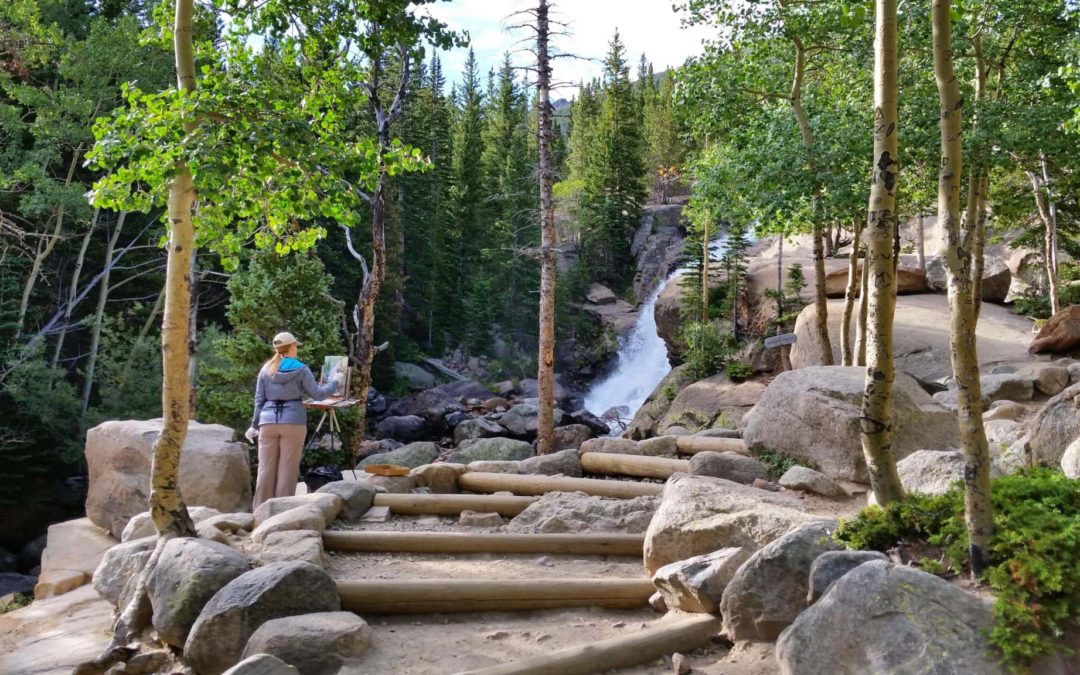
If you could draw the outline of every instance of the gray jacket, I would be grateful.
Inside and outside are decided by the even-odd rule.
[[[321,388],[317,383],[310,369],[305,364],[298,368],[285,371],[280,370],[271,376],[264,367],[260,372],[257,379],[254,410],[251,426],[257,429],[263,424],[307,424],[307,414],[302,402],[304,394],[316,400],[322,400],[334,393],[337,384],[332,381]]]

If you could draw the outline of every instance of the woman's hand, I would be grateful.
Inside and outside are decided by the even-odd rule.
[[[250,443],[254,444],[259,433],[258,429],[254,427],[249,427],[249,429],[245,432],[244,436]]]

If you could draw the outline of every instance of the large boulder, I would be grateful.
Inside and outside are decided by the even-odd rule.
[[[1029,401],[1033,399],[1035,384],[1033,378],[1018,374],[992,374],[980,376],[981,393],[991,401],[1005,400],[1016,401]]]
[[[263,624],[250,637],[242,653],[245,658],[261,653],[273,655],[298,668],[303,675],[334,675],[349,661],[361,656],[371,645],[371,629],[363,619],[350,612],[324,612],[272,619]]]
[[[405,415],[403,416],[390,416],[380,421],[376,426],[376,432],[380,437],[394,440],[405,443],[422,440],[428,434],[427,425],[424,419],[416,415]]]
[[[778,484],[784,488],[814,493],[826,497],[839,497],[844,495],[845,491],[830,478],[818,471],[801,466],[795,465],[788,469],[779,479]]]
[[[722,373],[691,384],[680,390],[657,425],[658,431],[673,426],[681,426],[693,432],[711,428],[736,428],[745,413],[753,407],[764,393],[766,386],[759,381],[733,382]]]
[[[897,294],[913,294],[924,293],[929,290],[926,274],[920,267],[901,264],[896,269]],[[847,265],[827,272],[825,279],[826,296],[830,298],[845,298],[849,275]],[[856,288],[858,289],[862,271],[862,262],[861,258],[857,263],[856,280]]]
[[[89,474],[89,487],[86,503],[86,512],[91,521],[111,532],[114,537],[120,537],[129,519],[145,510],[149,499],[152,446],[162,429],[161,418],[143,421],[108,421],[88,430],[85,453]],[[209,506],[223,513],[251,510],[251,477],[246,446],[234,440],[234,431],[222,425],[204,424],[191,421],[182,450],[179,469],[179,487],[188,506]]]
[[[1000,304],[1004,302],[1008,296],[1010,287],[1012,283],[1012,273],[1009,266],[1005,260],[988,254],[985,259],[981,289],[981,297],[983,302]],[[931,289],[942,292],[947,290],[947,279],[946,262],[943,256],[934,256],[927,259],[926,270],[927,283]]]
[[[1046,402],[1030,423],[1029,449],[1033,461],[1038,464],[1058,466],[1067,447],[1080,436],[1080,383],[1070,387]]]
[[[593,283],[588,288],[585,295],[586,299],[589,303],[598,305],[613,304],[616,302],[617,298],[613,291],[600,283]]]
[[[869,482],[861,444],[859,423],[866,372],[864,367],[807,367],[781,373],[772,381],[759,402],[749,414],[743,436],[751,453],[770,452],[784,454],[811,465],[832,478]],[[910,375],[897,372],[893,388],[893,449],[898,460],[919,449],[947,449],[961,446],[955,416],[929,396]]]
[[[889,561],[888,557],[881,552],[866,550],[835,550],[824,552],[815,559],[811,567],[809,577],[809,590],[806,600],[808,605],[817,601],[840,578],[860,565],[874,560]]]
[[[991,601],[965,591],[937,577],[906,566],[897,566],[881,560],[864,563],[845,574],[813,605],[801,613],[779,638],[776,649],[782,672],[804,675],[827,675],[873,673],[900,673],[1005,675],[1009,670],[998,661],[985,636],[994,623]]]
[[[629,438],[639,440],[651,437],[658,433],[660,421],[663,419],[680,390],[696,380],[690,372],[690,364],[682,364],[672,369],[657,385],[634,415],[625,435]],[[607,430],[598,433],[606,434]]]
[[[142,571],[156,544],[156,537],[150,536],[120,543],[108,550],[93,575],[92,582],[95,590],[104,598],[119,608],[125,608],[133,594],[138,574]]]
[[[342,499],[335,494],[323,492],[316,492],[309,494],[297,495],[286,497],[277,497],[269,499],[261,504],[254,512],[254,525],[258,527],[271,518],[291,510],[309,506],[315,507],[322,513],[326,526],[336,519],[342,508]]]
[[[395,362],[393,366],[395,377],[399,380],[405,382],[409,389],[413,391],[420,391],[432,388],[436,386],[436,377],[417,364],[401,362]]]
[[[1049,319],[1042,327],[1031,341],[1028,351],[1033,354],[1044,353],[1067,353],[1072,352],[1080,348],[1080,305],[1073,305],[1060,311]]]
[[[251,532],[251,541],[262,544],[270,534],[298,530],[312,530],[322,533],[326,528],[327,520],[324,512],[317,505],[308,504],[282,512],[265,520]]]
[[[119,540],[126,542],[150,536],[157,534],[150,511],[144,511],[130,518],[122,533]],[[197,525],[208,519],[222,515],[219,511],[207,507],[191,506],[187,511],[193,523]]]
[[[948,299],[943,294],[902,295],[897,299],[893,337],[896,370],[905,372],[925,381],[934,381],[952,375],[950,344]],[[1030,340],[1030,319],[1012,314],[1007,308],[984,303],[976,330],[979,361],[987,373],[992,364],[1028,361],[1027,347]],[[816,305],[811,304],[802,310],[795,324],[796,344],[791,348],[790,359],[795,369],[821,365],[820,347],[814,327],[816,320]],[[829,331],[833,352],[833,363],[841,363],[840,334],[844,304],[844,300],[831,300],[827,302]],[[853,321],[851,331],[852,342],[857,321]]]
[[[581,454],[592,453],[622,454],[631,455],[643,455],[648,454],[647,450],[640,447],[639,442],[630,439],[606,436],[587,440],[581,445],[580,450]]]
[[[646,533],[644,553],[646,571],[651,574],[664,565],[727,547],[745,547],[756,550],[795,527],[815,519],[801,509],[801,500],[791,495],[768,492],[727,480],[676,473],[665,484],[660,506]]]
[[[560,475],[571,477],[582,477],[582,469],[579,452],[573,449],[569,449],[528,458],[520,461],[519,466],[519,472],[523,474]]]
[[[87,518],[82,518],[49,525],[47,532],[47,544],[41,556],[40,572],[34,594],[39,599],[62,594],[90,582],[92,576],[108,550],[119,542]]]
[[[921,450],[913,453],[898,462],[897,469],[904,491],[909,492],[937,495],[944,494],[958,481],[963,480],[965,461],[963,451],[941,451]]]
[[[465,442],[451,453],[447,461],[454,463],[468,464],[477,461],[516,461],[532,457],[535,453],[532,445],[524,441],[508,438],[499,437],[495,438],[478,439]]]
[[[455,426],[453,436],[455,445],[459,445],[466,440],[470,440],[498,436],[507,432],[502,426],[495,422],[482,417],[478,417],[468,419]]]
[[[462,403],[475,399],[481,401],[486,401],[496,397],[496,394],[480,383],[472,380],[458,380],[437,386],[436,390]]]
[[[538,417],[538,411],[537,406],[529,403],[521,403],[512,407],[499,419],[499,423],[515,436],[525,438],[535,437],[537,431]],[[554,412],[554,424],[557,426],[562,423],[563,412],[556,408]]]
[[[512,519],[508,527],[510,531],[535,533],[604,532],[641,533],[645,532],[656,511],[659,501],[656,497],[646,496],[629,499],[618,499],[587,495],[583,493],[554,492],[545,494]]]
[[[203,609],[219,590],[249,570],[250,566],[242,554],[226,545],[207,540],[194,538],[174,538],[167,542],[148,580],[147,589],[153,613],[153,626],[165,642],[175,647],[183,647],[190,631]]]
[[[416,487],[426,488],[436,494],[458,493],[458,478],[464,473],[468,471],[467,465],[445,462],[438,462],[414,468],[410,471],[410,477],[414,480]]]
[[[278,618],[316,612],[337,612],[340,608],[340,601],[335,583],[323,569],[307,562],[284,562],[270,564],[242,574],[221,588],[205,606],[192,627],[184,647],[184,656],[200,675],[218,675],[240,660],[244,648],[253,633],[266,622]]]
[[[1063,472],[1069,479],[1076,479],[1080,478],[1080,438],[1076,438],[1066,449],[1064,453],[1060,464]]]
[[[554,451],[565,450],[579,450],[583,443],[591,438],[593,434],[592,430],[587,426],[583,424],[571,424],[559,427],[556,427],[553,432],[552,446]]]
[[[747,548],[738,547],[722,549],[708,554],[668,564],[658,570],[652,578],[667,608],[700,613],[716,613],[724,590],[736,573],[738,569],[752,554]]]
[[[1056,395],[1062,391],[1069,385],[1070,377],[1068,367],[1064,365],[1049,365],[1039,369],[1035,375],[1035,387],[1039,392],[1048,396],[1052,396]]]
[[[371,507],[373,503],[375,492],[374,488],[359,481],[351,481],[344,480],[328,483],[317,489],[315,494],[330,494],[335,495],[341,500],[341,509],[339,517],[346,522],[352,522],[357,520],[365,514]]]
[[[386,453],[381,453],[369,456],[357,464],[357,468],[377,464],[388,464],[412,468],[433,462],[442,452],[440,447],[432,442],[421,441],[412,443]]]
[[[820,521],[806,524],[784,535],[753,554],[738,570],[724,591],[720,603],[720,611],[723,617],[725,634],[732,640],[774,640],[806,607],[811,567],[817,557],[823,553],[843,548],[831,538],[837,524],[832,521]]]

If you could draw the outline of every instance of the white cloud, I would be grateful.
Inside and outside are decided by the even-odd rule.
[[[586,59],[560,59],[555,62],[555,79],[566,84],[557,94],[572,97],[578,81],[599,77],[602,71],[602,61],[613,33],[618,29],[627,52],[626,56],[634,75],[639,57],[643,52],[657,71],[679,66],[689,57],[701,53],[703,40],[715,36],[715,29],[697,26],[687,29],[680,27],[681,16],[673,11],[671,0],[565,0],[553,3],[552,18],[565,22],[570,36],[558,36],[554,43],[560,50]],[[428,5],[428,11],[456,30],[468,30],[482,73],[499,66],[504,52],[520,47],[519,41],[529,38],[526,31],[508,32],[507,26],[528,19],[510,16],[521,9],[535,6],[535,0],[456,0]],[[466,50],[457,50],[461,53],[444,54],[445,72],[451,81],[459,80]],[[533,58],[525,52],[514,55],[515,64],[525,65]]]

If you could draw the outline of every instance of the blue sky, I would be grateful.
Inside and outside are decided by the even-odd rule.
[[[557,96],[573,97],[578,81],[598,76],[602,69],[601,61],[607,50],[608,43],[615,30],[619,29],[634,74],[640,54],[644,52],[657,71],[680,65],[688,57],[702,52],[702,41],[715,35],[715,29],[702,27],[681,28],[679,15],[674,12],[670,0],[554,0],[552,17],[567,23],[571,37],[560,37],[556,44],[562,50],[592,60],[562,59],[555,62],[555,79],[573,83],[556,92]],[[504,52],[514,50],[526,32],[510,33],[505,27],[517,21],[509,15],[523,8],[535,6],[535,0],[454,0],[429,5],[427,11],[457,30],[468,30],[483,75],[500,64]],[[448,80],[458,81],[467,53],[464,49],[441,55]],[[532,58],[530,54],[522,53],[513,56],[516,63],[525,64]]]

